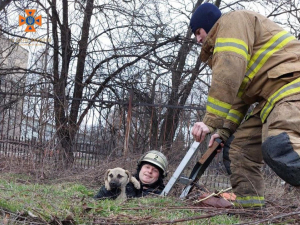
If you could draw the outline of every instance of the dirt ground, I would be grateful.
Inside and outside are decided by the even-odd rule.
[[[76,168],[75,167],[64,170],[50,163],[39,163],[28,161],[30,160],[21,161],[17,159],[0,158],[0,172],[3,173],[26,174],[26,181],[30,180],[31,183],[39,183],[52,184],[62,182],[75,182],[80,183],[91,189],[97,190],[103,183],[103,177],[106,170],[110,168],[119,167],[120,165],[134,173],[136,166],[136,160],[139,156],[134,155],[126,159],[122,158],[118,159],[104,159],[100,166],[88,169]],[[276,222],[283,224],[300,224],[300,188],[296,188],[285,184],[275,184],[267,180],[265,195],[266,203],[266,208],[256,212],[242,210],[241,214],[246,214],[250,217],[255,215],[256,216],[260,215],[261,223],[266,222],[271,218],[273,223]],[[171,197],[179,197],[182,187],[176,185],[170,193]],[[292,223],[282,223],[279,221],[285,221],[284,218],[291,218]],[[177,168],[171,164],[169,170],[173,171]],[[166,183],[171,175],[169,174],[165,183]],[[235,211],[235,214],[239,214],[239,211]],[[25,181],[20,179],[20,183]],[[210,190],[207,188],[208,191],[216,191],[214,190]],[[203,190],[195,190],[201,192]]]

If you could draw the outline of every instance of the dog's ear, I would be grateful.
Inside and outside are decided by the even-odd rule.
[[[109,169],[105,172],[104,179],[105,183],[105,187],[108,191],[111,190],[108,180],[108,175],[110,171],[110,169]]]
[[[131,172],[130,172],[127,170],[125,170],[125,172],[128,176],[128,181],[131,181],[131,176],[132,178]]]

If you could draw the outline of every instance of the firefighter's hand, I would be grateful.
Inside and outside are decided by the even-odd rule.
[[[194,138],[197,142],[201,142],[200,143],[204,141],[207,134],[210,133],[210,130],[208,126],[202,122],[196,122],[193,127],[192,130],[192,134]]]
[[[212,135],[210,141],[209,140],[209,145],[207,146],[211,147],[213,145],[214,141],[216,138],[220,138],[220,135],[217,133],[216,133]],[[222,150],[224,146],[223,142],[220,144],[221,148],[216,150],[218,151],[216,152],[220,153]]]

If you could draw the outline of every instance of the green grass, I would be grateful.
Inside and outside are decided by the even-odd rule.
[[[130,224],[149,223],[149,224],[167,221],[182,220],[179,224],[233,224],[239,222],[239,218],[222,215],[204,219],[192,220],[193,218],[208,214],[194,207],[189,207],[185,205],[183,201],[171,198],[163,198],[157,197],[132,199],[122,203],[117,201],[109,200],[96,201],[91,197],[98,191],[89,189],[83,185],[75,183],[43,184],[31,183],[30,178],[19,175],[6,174],[0,176],[0,208],[8,211],[15,215],[19,214],[26,215],[37,216],[41,221],[50,222],[54,219],[61,221],[68,217],[74,219],[76,224],[91,224],[92,222],[99,223],[104,221],[112,223],[116,222],[120,224],[125,223]],[[11,216],[10,219],[16,219],[16,217]]]

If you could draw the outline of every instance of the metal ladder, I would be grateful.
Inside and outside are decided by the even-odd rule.
[[[185,198],[192,190],[195,185],[199,180],[201,176],[204,172],[215,156],[216,155],[222,141],[221,139],[217,138],[214,142],[212,146],[207,149],[207,150],[196,164],[193,169],[189,177],[182,175],[182,173],[191,159],[195,156],[197,151],[200,144],[199,142],[194,142],[171,177],[161,194],[161,196],[167,196],[168,194],[176,183],[178,182],[183,184],[186,185],[182,192],[180,196],[181,199]]]

